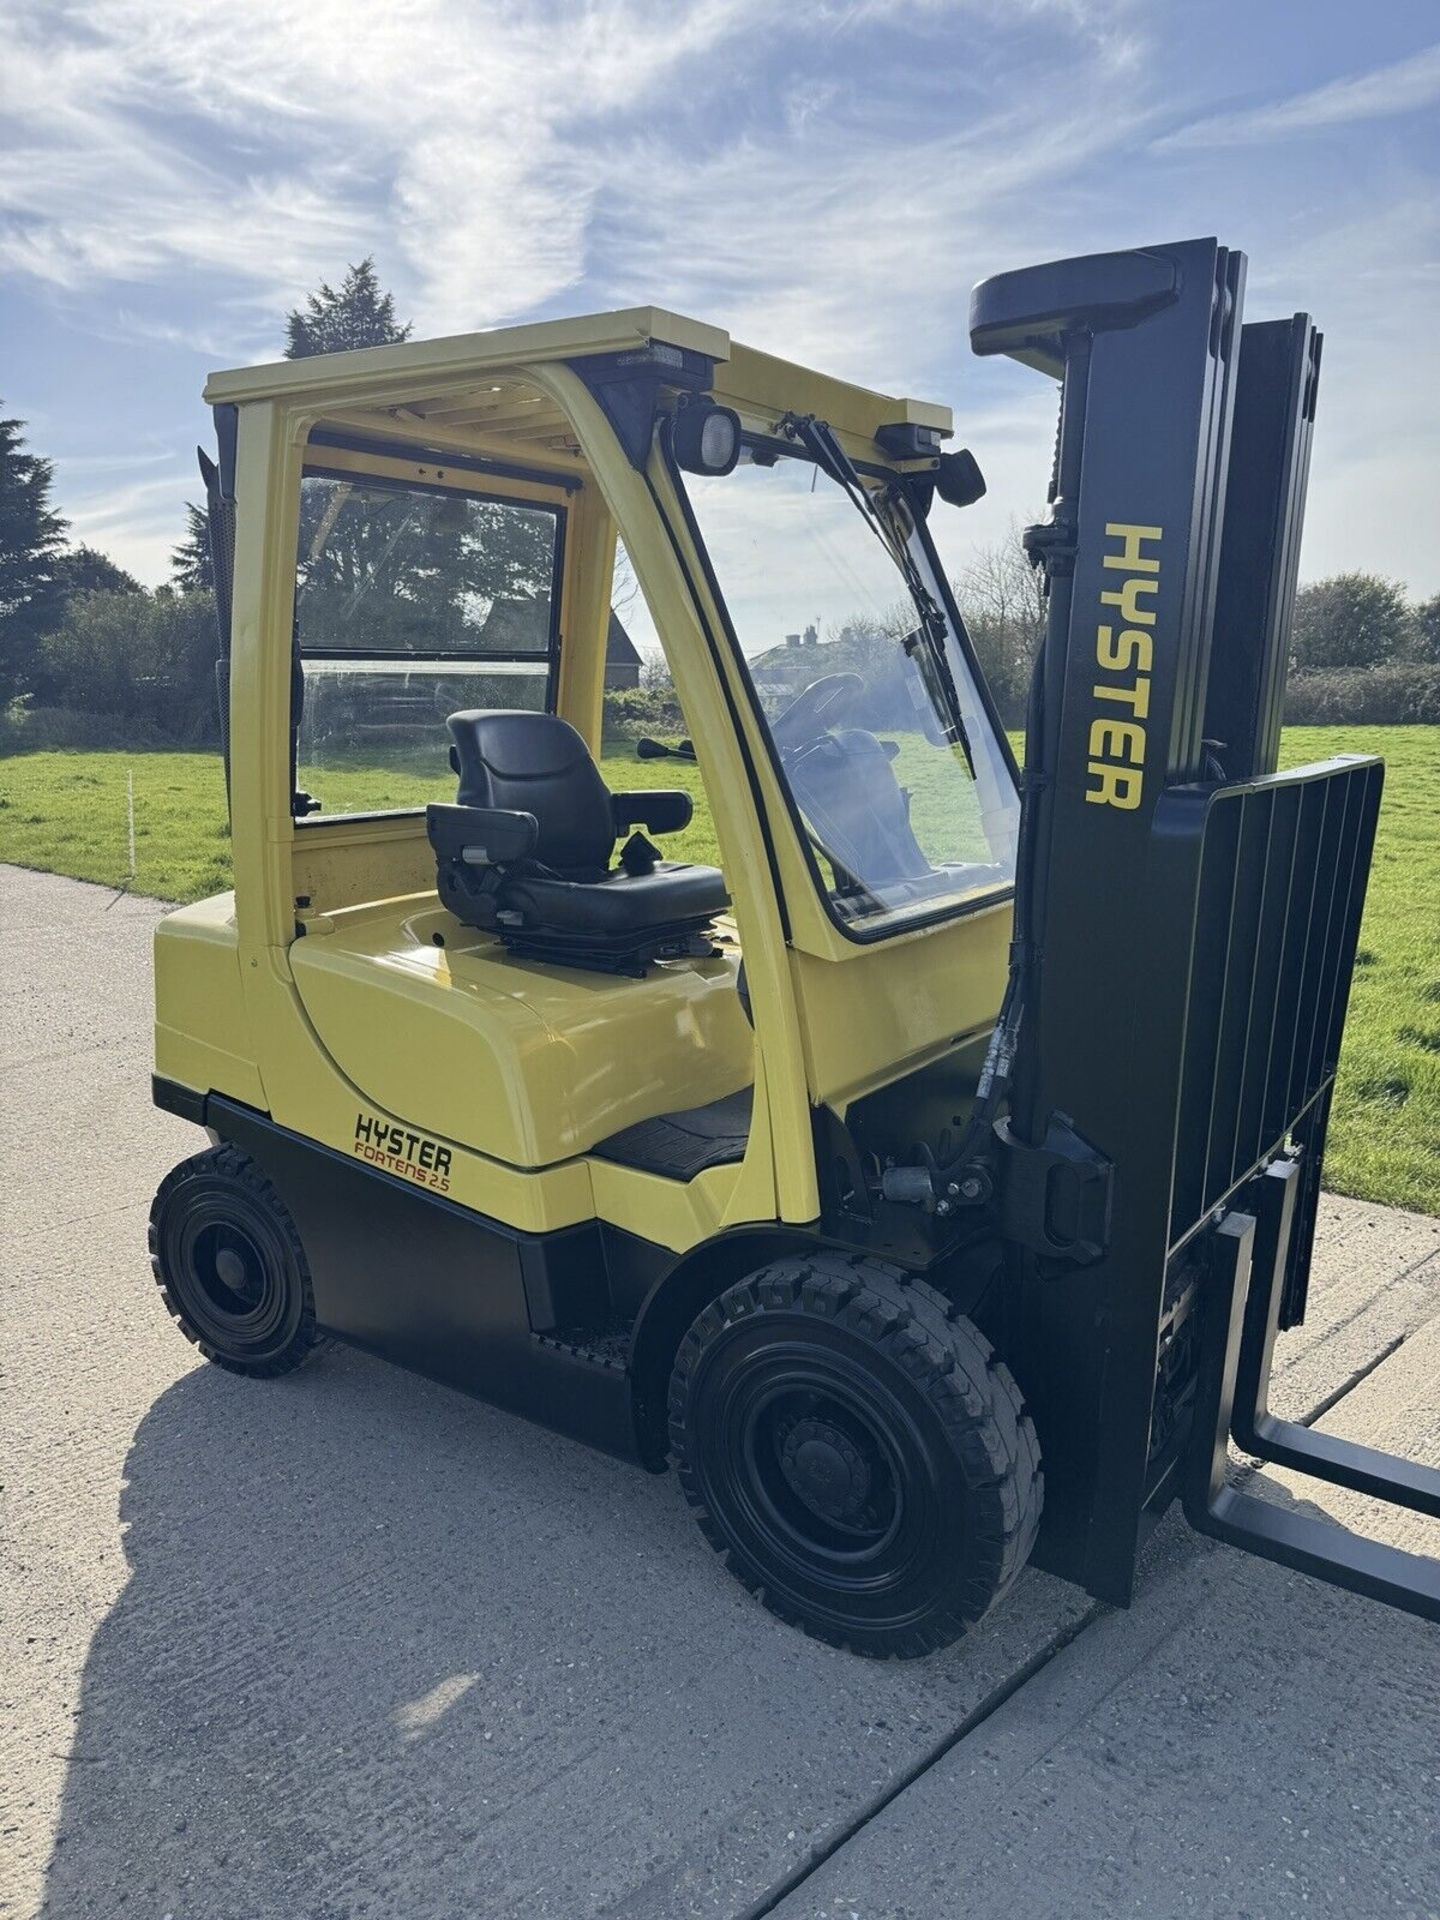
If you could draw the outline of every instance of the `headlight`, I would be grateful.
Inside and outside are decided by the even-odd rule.
[[[706,400],[698,400],[681,409],[674,418],[672,445],[677,464],[684,470],[705,475],[724,475],[732,471],[738,461],[741,437],[741,422],[733,410]]]

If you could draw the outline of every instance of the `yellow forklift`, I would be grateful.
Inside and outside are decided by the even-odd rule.
[[[657,1470],[671,1460],[707,1539],[774,1613],[865,1654],[920,1655],[958,1636],[1034,1562],[1124,1603],[1147,1525],[1178,1494],[1199,1527],[1437,1618],[1437,1568],[1240,1493],[1225,1482],[1226,1441],[1435,1513],[1440,1477],[1274,1421],[1264,1405],[1272,1341],[1303,1312],[1323,1143],[1380,792],[1378,761],[1274,772],[1320,344],[1307,318],[1242,327],[1244,257],[1206,240],[1039,266],[982,283],[971,307],[971,345],[1037,370],[1061,389],[1049,519],[1026,536],[1049,587],[1049,622],[1031,690],[1023,787],[936,551],[934,525],[985,491],[946,407],[863,389],[736,344],[720,329],[649,308],[264,366],[211,379],[219,458],[204,457],[220,621],[219,684],[236,887],[165,918],[156,937],[156,1102],[210,1130],[212,1145],[166,1178],[151,1210],[151,1259],[167,1307],[207,1359],[241,1374],[275,1376],[331,1334]],[[618,542],[639,589],[625,616],[663,651],[685,721],[675,738],[601,749]]]

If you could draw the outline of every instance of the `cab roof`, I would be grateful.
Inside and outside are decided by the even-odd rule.
[[[213,405],[273,400],[330,414],[337,410],[386,408],[396,422],[489,430],[496,425],[520,438],[554,425],[554,406],[522,381],[524,367],[668,346],[715,361],[714,389],[716,397],[742,407],[816,412],[849,431],[872,435],[879,425],[902,422],[953,431],[950,408],[858,387],[732,342],[728,331],[655,307],[642,307],[278,362],[211,374],[203,395]]]

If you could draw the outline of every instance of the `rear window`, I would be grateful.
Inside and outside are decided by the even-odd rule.
[[[445,719],[466,707],[548,710],[553,704],[558,642],[556,622],[563,516],[558,507],[362,477],[311,471],[302,480],[295,608],[296,640],[301,672],[296,780],[298,788],[319,800],[326,815],[406,809],[453,797]]]

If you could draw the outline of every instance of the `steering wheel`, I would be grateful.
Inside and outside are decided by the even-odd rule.
[[[862,676],[853,672],[838,672],[824,676],[806,686],[771,724],[772,736],[782,751],[796,751],[823,733],[848,710],[865,684]]]

